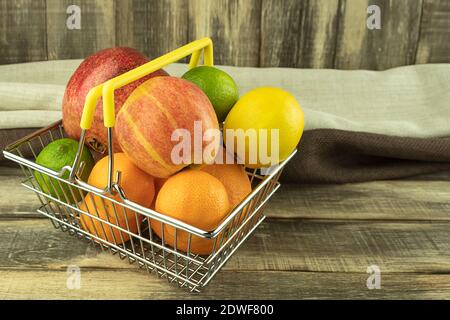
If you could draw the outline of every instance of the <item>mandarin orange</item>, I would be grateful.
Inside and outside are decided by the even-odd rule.
[[[143,216],[129,209],[126,209],[121,206],[99,196],[88,193],[85,198],[80,208],[101,219],[101,221],[86,215],[82,213],[80,218],[83,229],[96,236],[102,239],[118,244],[128,241],[130,239],[130,235],[102,221],[106,221],[130,232],[136,234],[143,220]],[[145,207],[150,207],[154,197],[155,192],[154,185],[154,178],[138,168],[132,163],[124,153],[114,153],[114,171],[121,171],[121,180],[120,184],[127,198]],[[98,188],[103,189],[107,186],[108,166],[108,157],[104,157],[96,163],[89,176],[88,183]],[[121,200],[118,194],[109,197],[120,202]]]
[[[206,231],[210,231],[216,228],[227,215],[230,208],[227,192],[224,186],[218,179],[203,171],[188,169],[172,176],[165,182],[158,194],[156,201],[156,211]],[[178,250],[203,255],[210,254],[213,248],[214,240],[202,238],[198,236],[193,236],[189,242],[189,233],[175,228],[169,225],[165,224],[164,229],[158,221],[152,220],[150,224],[153,230],[160,238],[164,238],[164,242]]]
[[[244,167],[238,164],[214,164],[210,165],[205,165],[199,169],[210,174],[219,180],[224,185],[227,192],[230,204],[230,210],[232,210],[251,193],[252,190],[250,181]]]

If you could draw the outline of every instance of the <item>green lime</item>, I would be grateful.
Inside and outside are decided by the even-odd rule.
[[[199,66],[188,71],[181,77],[195,84],[206,94],[213,106],[217,115],[219,122],[223,122],[233,106],[239,98],[238,88],[232,77],[225,72],[217,68],[208,66]]]
[[[74,160],[78,149],[79,142],[75,140],[67,138],[63,138],[54,141],[47,145],[39,154],[36,159],[36,163],[52,170],[59,171],[65,166],[72,166]],[[74,203],[82,199],[81,193],[72,188],[72,193],[68,184],[36,171],[34,175],[42,191],[66,203]],[[80,178],[86,182],[94,165],[94,160],[87,148],[84,148],[81,156],[80,161],[84,162],[84,167],[82,175]],[[61,178],[67,179],[69,176],[69,172],[65,172]]]

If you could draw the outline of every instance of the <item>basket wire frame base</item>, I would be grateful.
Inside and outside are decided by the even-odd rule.
[[[119,202],[107,197],[85,190],[65,179],[50,174],[34,162],[40,151],[52,141],[65,137],[61,121],[26,137],[4,150],[5,157],[19,163],[25,177],[21,185],[35,192],[41,204],[38,212],[49,218],[54,227],[75,237],[80,240],[87,241],[100,250],[109,252],[156,275],[192,292],[199,292],[202,287],[206,286],[233,254],[265,219],[263,212],[270,198],[280,186],[278,179],[287,160],[282,163],[275,171],[266,176],[257,175],[257,169],[247,173],[255,190],[245,201],[234,210],[223,229],[210,239],[213,244],[210,255],[198,255],[191,250],[190,244],[197,235],[176,226],[171,226],[154,216],[128,208]],[[164,232],[170,229],[165,228],[170,226],[175,238],[173,247],[168,245],[164,239]],[[88,197],[99,197],[104,207],[94,205],[93,209],[85,204]],[[157,236],[150,226],[153,220],[161,224],[161,237]],[[182,235],[187,235],[187,250],[177,249]],[[81,218],[91,221],[95,228],[84,228],[81,222]],[[113,214],[102,215],[107,203],[113,210]],[[138,230],[132,228],[134,219]],[[40,184],[36,181],[40,178]]]

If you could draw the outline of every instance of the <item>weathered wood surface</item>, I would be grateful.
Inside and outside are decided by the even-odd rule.
[[[164,0],[162,1],[154,1],[152,2],[146,1],[148,7],[146,16],[147,24],[145,31],[148,35],[147,44],[147,53],[153,58],[157,57],[175,49],[187,43],[188,41],[188,28],[189,24],[188,15],[188,5],[186,0]]]
[[[47,59],[46,35],[46,7],[45,0],[20,0],[16,1],[2,0],[0,2],[0,64],[5,64],[19,62],[45,60]]]
[[[364,1],[345,1],[341,2],[338,34],[336,44],[335,67],[339,69],[384,69],[404,65],[414,64],[419,37],[422,6],[422,0],[381,0],[373,1],[366,0]],[[369,30],[366,25],[367,9],[368,5],[378,5],[381,11],[382,20],[380,29]]]
[[[68,6],[74,4],[71,0],[47,0],[47,32],[48,54],[49,59],[70,59],[74,58],[85,57],[99,50],[106,48],[115,46],[115,18],[114,4],[112,1],[94,0],[86,0],[78,1],[77,4],[81,9],[81,29],[69,30],[66,25],[66,21],[69,14],[65,13]]]
[[[423,10],[420,31],[420,36],[416,58],[416,63],[425,63],[429,62],[436,63],[440,63],[449,62],[450,52],[450,1],[444,0],[423,0]]]
[[[189,2],[189,39],[192,40],[206,36],[210,36],[214,40],[219,40],[214,42],[215,59],[221,64],[241,66],[259,66],[259,56],[261,1],[257,0],[229,0],[225,1],[193,0]]]
[[[322,0],[318,1],[302,0],[219,0],[215,1],[199,0],[154,1],[136,0],[82,0],[77,2],[81,9],[82,30],[68,30],[66,26],[68,0],[26,0],[14,1],[0,0],[0,64],[49,59],[83,58],[99,49],[116,45],[132,46],[153,58],[192,40],[204,36],[212,36],[215,46],[215,60],[217,64],[229,64],[243,66],[283,66],[308,68],[371,69],[379,70],[408,64],[434,62],[450,62],[450,18],[450,3],[445,0]],[[368,5],[378,5],[381,10],[381,30],[369,30],[366,25]]]
[[[158,1],[136,0],[115,1],[116,13],[116,44],[120,46],[127,46],[135,48],[152,58],[157,57],[188,43],[188,3],[184,0],[164,0]]]
[[[381,290],[368,290],[366,286],[367,274],[337,273],[283,272],[273,272],[259,271],[247,272],[224,270],[217,274],[215,280],[200,294],[186,292],[173,286],[168,285],[166,280],[152,277],[139,270],[133,271],[91,269],[83,272],[81,278],[81,288],[77,290],[70,290],[66,287],[67,276],[66,270],[34,270],[20,271],[0,270],[0,299],[100,299],[167,299],[316,299],[380,299],[384,298],[397,299],[450,299],[450,275],[442,274],[388,274],[382,275]]]
[[[377,264],[384,273],[450,273],[450,222],[423,223],[419,222],[376,222],[303,220],[299,219],[291,220],[268,219],[248,241],[242,246],[225,266],[223,270],[256,271],[291,271],[364,273],[369,265]],[[49,221],[41,219],[27,219],[23,220],[0,220],[0,269],[64,269],[69,265],[76,265],[82,268],[121,269],[135,269],[136,265],[131,265],[113,256],[89,246],[89,243],[77,239],[52,227]]]
[[[382,298],[450,298],[450,246],[449,223],[364,223],[360,222],[284,221],[270,220],[264,223],[258,231],[235,255],[202,294],[189,295],[136,267],[106,253],[102,253],[75,239],[51,227],[48,221],[30,219],[5,221],[0,221],[0,279],[0,298],[50,298],[141,298],[152,299],[175,298],[289,298]],[[367,266],[377,264],[382,271],[382,290],[367,290]],[[80,266],[82,286],[80,290],[68,290],[66,286],[67,276],[67,266]],[[265,290],[269,285],[272,290]]]
[[[144,0],[123,0],[115,2],[115,41],[117,46],[126,46],[134,48],[145,54],[149,54],[147,51],[148,36],[146,31],[147,29],[147,15],[148,1]]]
[[[301,1],[291,0],[278,2],[269,0],[263,0],[260,61],[261,66],[271,66],[313,68],[333,68],[338,24],[339,0]]]
[[[337,185],[283,185],[270,201],[266,211],[267,216],[272,218],[333,219],[374,220],[450,220],[450,172],[443,172],[428,175],[413,177],[403,180],[379,181],[364,183]],[[34,194],[19,184],[23,178],[21,169],[8,167],[0,167],[0,194],[8,194],[8,197],[0,197],[0,217],[41,217],[35,210],[40,206],[40,202]]]
[[[285,185],[270,202],[266,212],[269,217],[234,255],[201,294],[190,294],[141,269],[56,229],[47,221],[34,212],[38,203],[33,193],[20,186],[20,169],[0,166],[0,194],[7,195],[0,197],[0,293],[0,299],[57,298],[99,299],[135,298],[152,299],[195,299],[204,298],[227,299],[309,299],[324,298],[345,299],[349,298],[432,299],[450,299],[450,203],[449,172],[419,176],[401,180],[339,185]],[[378,265],[381,271],[381,290],[369,290],[366,286],[369,265]],[[68,266],[79,266],[81,271],[81,290],[71,290],[66,287]]]
[[[271,216],[281,217],[316,218],[326,219],[397,220],[450,220],[450,179],[433,181],[409,180],[376,181],[364,183],[337,185],[292,185],[282,186],[282,191],[275,195],[268,206],[268,212]]]

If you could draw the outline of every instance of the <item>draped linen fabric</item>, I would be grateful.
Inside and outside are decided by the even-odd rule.
[[[289,91],[295,95],[305,113],[305,132],[298,147],[299,151],[288,165],[282,180],[294,183],[338,183],[398,178],[417,174],[450,169],[450,64],[427,64],[401,67],[383,71],[274,68],[259,68],[218,66],[233,77],[238,84],[241,95],[256,87],[265,86],[275,86]],[[0,147],[33,128],[43,127],[61,118],[61,104],[66,84],[81,60],[60,60],[0,66]],[[180,76],[188,69],[185,64],[173,64],[165,68],[171,75]]]

